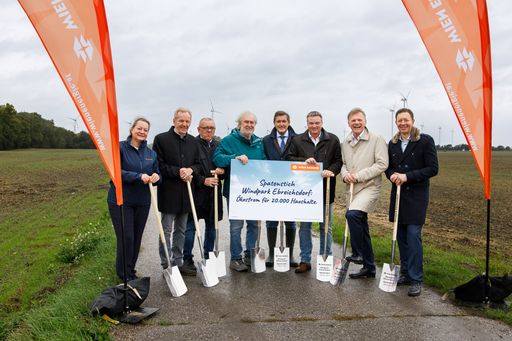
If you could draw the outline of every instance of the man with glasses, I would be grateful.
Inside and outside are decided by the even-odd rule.
[[[215,132],[216,128],[214,120],[209,117],[201,118],[197,128],[199,134],[196,138],[200,146],[200,160],[201,170],[194,178],[196,189],[194,193],[194,200],[198,219],[205,219],[205,229],[203,246],[204,250],[204,257],[208,258],[210,251],[213,251],[216,234],[215,227],[213,202],[214,204],[214,187],[219,185],[218,198],[218,219],[222,220],[223,211],[222,206],[222,189],[220,181],[212,175],[211,171],[215,171],[216,176],[222,176],[225,171],[221,168],[216,168],[213,164],[212,159],[214,151],[219,146],[219,141],[215,139]],[[184,264],[181,270],[182,274],[193,276],[196,274],[196,268],[194,264],[192,251],[195,239],[195,227],[193,215],[190,213],[188,219],[185,235],[184,252]]]

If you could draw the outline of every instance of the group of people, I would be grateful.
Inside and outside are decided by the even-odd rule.
[[[154,137],[153,151],[146,146],[150,122],[143,118],[134,119],[127,141],[121,142],[121,160],[123,187],[126,261],[126,275],[129,280],[136,277],[135,266],[150,205],[149,184],[158,185],[158,208],[162,215],[162,223],[172,260],[183,275],[196,275],[192,252],[195,232],[186,182],[192,185],[197,216],[205,221],[204,258],[212,251],[216,234],[214,220],[214,187],[218,188],[218,216],[220,221],[223,212],[221,192],[229,205],[230,171],[231,160],[235,159],[245,165],[252,160],[284,160],[323,164],[324,193],[328,180],[331,190],[329,200],[332,204],[335,199],[336,178],[339,173],[346,186],[347,197],[352,186],[351,201],[347,200],[346,219],[349,227],[352,253],[346,260],[362,266],[360,270],[349,275],[352,279],[375,278],[376,270],[368,222],[368,214],[374,210],[379,197],[384,173],[392,184],[389,213],[390,222],[394,220],[396,187],[402,185],[401,192],[397,239],[399,245],[401,269],[399,284],[410,284],[408,295],[420,296],[423,270],[421,230],[425,220],[429,197],[429,179],[438,173],[438,162],[434,141],[429,135],[423,134],[414,126],[414,114],[409,108],[402,108],[396,112],[395,119],[398,131],[388,145],[382,137],[368,131],[365,111],[355,107],[346,116],[351,132],[341,143],[336,135],[325,130],[321,113],[313,110],[306,115],[307,130],[298,135],[291,126],[289,113],[277,111],[274,115],[272,131],[262,139],[254,134],[258,118],[250,111],[242,112],[237,119],[237,127],[219,141],[215,136],[215,121],[209,117],[200,119],[196,138],[188,133],[193,118],[189,109],[179,107],[175,112],[171,129]],[[230,269],[242,272],[250,269],[250,250],[256,246],[258,221],[230,219]],[[293,221],[286,221],[286,247],[290,247],[290,266],[295,268],[296,274],[311,271],[312,235],[310,222],[299,222],[300,262],[293,255],[297,224]],[[108,198],[109,207],[118,242],[116,269],[118,276],[122,278],[124,273],[121,250],[121,215],[115,199],[115,189],[112,183]],[[278,221],[266,221],[269,256],[266,261],[267,266],[273,266]],[[331,256],[332,232],[332,205],[329,205],[327,235],[325,239],[323,222],[320,226],[320,250],[326,249]],[[164,269],[168,266],[164,246],[160,243],[161,264]],[[245,248],[241,236],[244,223],[246,227]]]

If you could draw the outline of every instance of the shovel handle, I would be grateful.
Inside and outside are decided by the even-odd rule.
[[[218,228],[219,230],[218,223],[218,185],[214,185],[214,225],[216,234],[215,236],[214,247],[214,251],[218,251],[218,234],[219,236]],[[218,180],[218,176],[214,169],[213,171],[212,169],[211,173],[214,177],[214,178]]]
[[[168,264],[169,269],[172,269],[171,265],[170,258],[168,251],[167,244],[165,237],[163,226],[161,220],[161,216],[159,211],[158,210],[158,203],[156,194],[152,183],[148,183],[151,196],[151,200],[152,204],[151,205],[154,213],[156,217],[157,225],[159,228],[159,232],[161,241],[164,246],[165,253]]]
[[[342,254],[342,258],[345,259],[347,246],[348,236],[349,230],[349,226],[347,218],[345,221],[345,225],[344,240]],[[354,183],[350,183],[349,196],[349,200],[347,205],[346,206],[346,210],[347,212],[349,208],[353,198],[353,193]]]
[[[330,197],[330,187],[331,177],[327,177],[329,178],[326,178],[326,192],[325,203],[324,234],[324,251],[323,253],[324,261],[327,257],[327,242],[328,238],[327,238],[329,222]]]
[[[201,256],[204,260],[204,256],[202,244],[202,237],[201,232],[199,226],[196,210],[192,191],[191,186],[191,179],[187,181],[186,180],[187,185],[187,189],[188,191],[191,208],[193,214],[194,224],[198,241]]]
[[[218,185],[214,186],[214,225],[216,230],[218,230]],[[218,180],[218,176],[214,169],[213,171],[212,169],[211,173],[214,177],[214,178]]]
[[[399,211],[400,199],[401,185],[397,185],[396,195],[395,204],[394,220],[393,227],[393,241],[396,241],[397,236],[398,220]]]
[[[284,246],[284,222],[282,221],[279,222],[280,236],[280,247],[283,248]]]

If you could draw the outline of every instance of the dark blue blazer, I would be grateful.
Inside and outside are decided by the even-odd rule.
[[[394,144],[391,140],[388,145],[389,161],[389,166],[385,173],[388,180],[393,173],[405,173],[407,177],[407,182],[402,184],[399,211],[399,224],[413,224],[422,225],[425,223],[426,213],[429,201],[429,179],[438,174],[438,162],[437,153],[434,141],[431,136],[425,134],[421,134],[418,140],[409,142],[404,152],[402,152],[400,139]],[[396,192],[396,185],[393,183],[390,197],[389,218],[390,222],[394,220],[394,216]]]
[[[288,155],[291,143],[292,137],[297,135],[294,130],[290,125],[288,131],[288,138],[285,147],[284,151],[282,153],[279,143],[282,141],[277,141],[278,139],[276,137],[277,132],[276,128],[273,128],[270,134],[269,134],[263,138],[264,150],[267,160],[286,160],[287,155]]]
[[[141,206],[150,205],[151,198],[148,185],[144,184],[141,178],[142,174],[150,175],[154,173],[160,174],[156,152],[147,147],[146,140],[142,143],[138,150],[131,145],[131,136],[128,139],[120,142],[120,153],[122,178],[123,196],[124,205],[135,206]],[[115,187],[112,182],[108,194],[108,203],[116,205],[116,198]]]

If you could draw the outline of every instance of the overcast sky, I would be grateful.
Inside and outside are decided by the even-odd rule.
[[[263,0],[159,1],[105,0],[114,61],[121,138],[127,136],[128,122],[138,115],[145,115],[152,123],[150,143],[156,133],[169,130],[173,110],[179,106],[189,107],[193,113],[193,125],[191,131],[195,136],[198,119],[211,113],[210,98],[216,111],[217,135],[224,136],[241,111],[250,110],[258,116],[257,134],[263,136],[273,127],[272,118],[275,110],[285,110],[291,114],[293,127],[299,132],[304,131],[306,113],[316,109],[324,115],[324,128],[341,137],[349,132],[345,116],[352,107],[359,106],[367,112],[369,129],[389,139],[391,135],[391,108],[402,107],[401,94],[408,95],[408,106],[415,111],[417,126],[434,137],[436,144],[466,143],[440,80],[421,40],[401,1],[395,0],[351,0],[347,1]],[[77,111],[28,19],[16,1],[0,0],[0,104],[11,103],[20,111],[37,112],[57,125],[72,130]],[[510,130],[512,126],[512,65],[510,57],[512,34],[512,1],[488,0],[493,66],[493,145],[512,145]],[[85,129],[81,121],[78,129]]]

